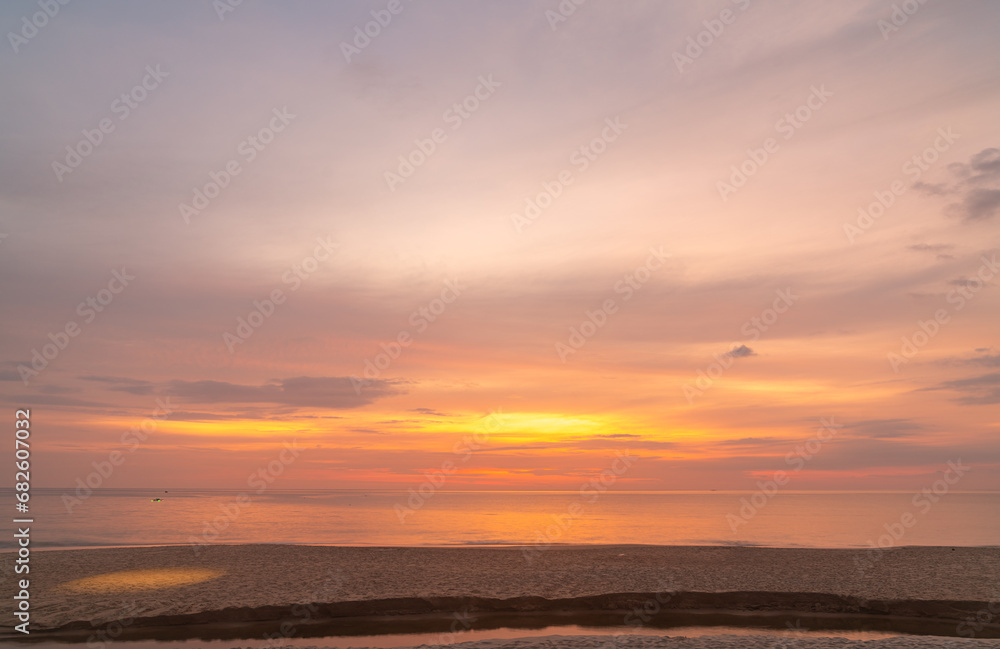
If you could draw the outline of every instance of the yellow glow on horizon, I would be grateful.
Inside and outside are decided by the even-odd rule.
[[[499,415],[499,431],[508,434],[526,433],[530,434],[545,433],[570,434],[575,435],[599,432],[600,428],[610,426],[602,417],[599,421],[589,417],[575,416],[557,413],[515,412]]]

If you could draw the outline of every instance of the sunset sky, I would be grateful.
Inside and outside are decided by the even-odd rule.
[[[782,468],[827,420],[835,431],[793,476],[789,489],[915,490],[959,458],[973,466],[962,489],[1000,490],[1000,39],[1000,2],[974,0],[897,3],[888,0],[655,2],[411,2],[69,3],[33,27],[38,2],[3,3],[0,114],[0,387],[9,423],[16,408],[32,408],[35,486],[71,487],[117,450],[125,460],[101,486],[244,489],[251,474],[294,440],[303,452],[273,486],[284,488],[405,489],[469,451],[447,489],[577,489],[624,452],[639,458],[615,490],[749,489]],[[146,421],[145,441],[129,431]]]

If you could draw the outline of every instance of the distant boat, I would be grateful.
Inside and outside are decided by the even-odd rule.
[[[158,498],[154,498],[150,500],[153,502],[160,502],[164,499]]]

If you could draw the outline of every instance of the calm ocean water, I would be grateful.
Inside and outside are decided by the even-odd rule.
[[[31,500],[32,544],[37,548],[185,544],[196,542],[235,544],[270,543],[393,546],[516,545],[538,543],[568,544],[756,545],[786,547],[866,548],[870,542],[895,545],[1000,546],[1000,493],[946,493],[933,503],[927,496],[910,493],[829,493],[779,492],[768,500],[758,494],[756,513],[747,504],[754,494],[738,492],[607,492],[596,497],[575,492],[439,492],[423,501],[404,491],[266,491],[262,494],[214,491],[101,490],[68,508],[63,496],[73,491],[34,489]],[[4,489],[0,499],[13,511],[13,492]]]

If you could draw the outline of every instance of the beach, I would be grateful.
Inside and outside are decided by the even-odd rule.
[[[125,628],[122,637],[224,637],[215,627],[290,623],[299,635],[335,635],[377,618],[387,625],[414,617],[430,621],[428,628],[455,629],[455,619],[564,614],[598,615],[612,625],[643,626],[668,613],[715,611],[784,614],[798,617],[868,615],[886,619],[923,620],[936,623],[944,635],[967,636],[960,626],[968,620],[1000,617],[1000,548],[895,548],[881,551],[744,547],[626,546],[554,546],[455,548],[380,548],[271,545],[207,546],[196,549],[186,546],[52,550],[35,553],[31,566],[32,635],[85,635],[111,624]],[[980,637],[1000,629],[995,619],[981,629],[964,629]]]

